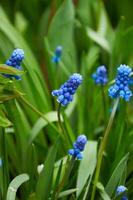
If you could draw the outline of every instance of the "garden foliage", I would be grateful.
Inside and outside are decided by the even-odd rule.
[[[133,99],[132,95],[133,89],[132,83],[133,47],[132,5],[131,1],[123,1],[75,0],[48,0],[44,1],[40,0],[36,1],[29,0],[17,1],[1,0],[0,9],[0,126],[0,199],[5,200],[55,200],[59,199],[68,200],[102,200],[133,199]]]

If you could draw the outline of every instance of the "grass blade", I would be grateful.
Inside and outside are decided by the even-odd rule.
[[[29,178],[28,174],[23,174],[19,175],[13,179],[9,185],[8,189],[7,194],[6,200],[15,200],[16,196],[17,189],[25,182],[29,180]]]

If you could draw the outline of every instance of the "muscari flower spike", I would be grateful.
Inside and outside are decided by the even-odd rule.
[[[22,70],[21,63],[24,58],[24,51],[21,49],[17,49],[19,48],[15,49],[9,59],[7,60],[5,64],[9,66],[11,66],[19,70]],[[21,76],[20,75],[16,75],[2,74],[7,78],[14,78],[18,80],[22,79],[21,78]]]
[[[74,73],[74,74],[70,76],[69,80],[68,80],[62,85],[61,85],[60,89],[56,90],[54,90],[52,91],[52,95],[58,97],[57,100],[62,106],[66,106],[67,105],[73,100],[73,96],[75,93],[78,87],[82,82],[83,79],[81,75],[76,73]]]
[[[115,84],[109,88],[108,93],[109,91],[109,96],[112,98],[122,98],[126,101],[129,101],[131,96],[132,96],[132,93],[130,89],[129,88],[129,82],[131,78],[130,79],[130,75],[132,70],[129,66],[125,65],[120,65],[117,69],[117,76],[115,80]]]
[[[105,66],[103,65],[101,66],[99,66],[96,71],[96,72],[92,74],[92,77],[96,84],[99,85],[105,85],[108,81],[107,74],[107,70]]]
[[[127,188],[125,186],[121,185],[122,186],[118,186],[116,192],[116,196],[121,195],[119,194],[124,193],[123,196],[122,195],[121,200],[128,200],[128,198],[126,194],[125,193],[127,190]]]
[[[61,61],[62,50],[62,46],[57,46],[56,51],[55,49],[55,54],[52,59],[53,62],[55,63],[59,63],[60,59]]]
[[[80,137],[79,135],[77,139],[73,144],[73,149],[69,149],[68,154],[72,156],[76,159],[76,157],[79,161],[80,160],[84,157],[82,157],[82,153],[80,152],[83,152],[86,144],[87,143],[87,139],[85,135],[80,135]]]

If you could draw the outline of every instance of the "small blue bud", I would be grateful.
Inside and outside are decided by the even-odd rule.
[[[56,56],[60,57],[62,53],[62,46],[57,46],[57,47],[55,51]]]
[[[61,59],[62,51],[62,46],[57,46],[56,51],[55,49],[55,54],[52,59],[53,62],[55,63],[59,63]]]

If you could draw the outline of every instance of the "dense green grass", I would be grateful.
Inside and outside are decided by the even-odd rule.
[[[101,87],[95,85],[91,77],[92,74],[99,65],[106,65],[108,70],[109,82],[115,78],[116,70],[120,64],[126,64],[132,67],[133,63],[133,48],[132,3],[129,1],[116,1],[104,2],[96,0],[80,0],[74,1],[70,0],[36,1],[11,1],[1,1],[0,14],[0,63],[4,63],[9,57],[14,48],[22,48],[25,53],[25,58],[23,63],[24,73],[21,81],[11,81],[0,76],[0,156],[2,160],[2,165],[0,168],[0,199],[14,200],[15,199],[27,200],[68,199],[75,199],[80,200],[91,199],[92,188],[94,183],[94,177],[97,160],[97,152],[109,120],[110,114],[110,110],[113,106],[114,102],[108,95],[109,83],[104,88],[104,94],[106,106],[106,110],[104,112],[103,99],[101,91]],[[130,200],[133,198],[133,132],[132,128],[133,122],[133,101],[131,97],[131,102],[125,102],[120,100],[118,109],[116,113],[107,143],[107,147],[104,153],[95,199],[101,199],[106,200],[115,199],[115,192],[118,185],[125,185],[128,189],[128,196]],[[62,83],[68,79],[71,74],[76,72],[82,74],[84,80],[74,97],[74,101],[61,110],[65,132],[65,141],[62,137],[62,132],[58,124],[57,110],[58,104],[51,94],[52,89],[58,89]],[[71,171],[72,162],[68,153],[68,149],[72,148],[72,144],[79,134],[84,134],[88,137],[88,142],[83,153],[83,160],[79,161],[76,160]],[[55,48],[59,45],[63,46],[63,51],[61,61],[57,67],[52,61]],[[43,171],[39,175],[37,169],[39,164],[44,164]],[[18,73],[16,70],[12,72],[12,66],[7,73]],[[3,65],[0,65],[0,72],[4,72]],[[65,175],[70,173],[69,178]]]

